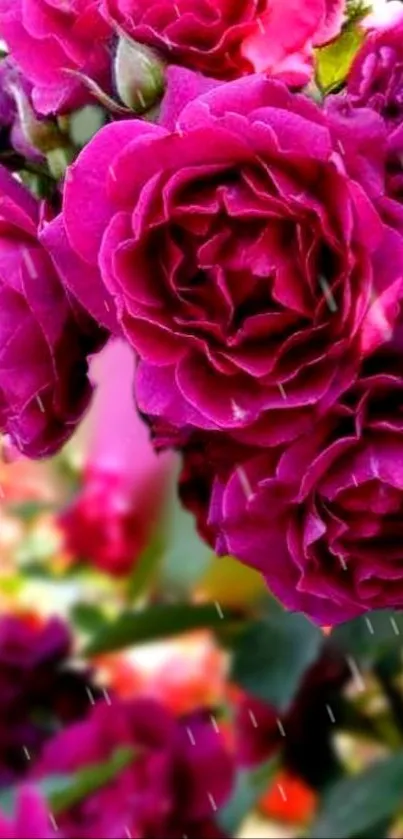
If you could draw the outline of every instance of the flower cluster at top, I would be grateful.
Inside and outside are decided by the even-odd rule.
[[[16,447],[33,458],[54,453],[74,430],[91,398],[88,360],[112,336],[123,337],[137,354],[134,393],[157,449],[176,448],[184,455],[180,491],[184,504],[195,513],[200,531],[219,554],[231,554],[261,571],[273,593],[290,609],[302,611],[321,624],[337,623],[372,609],[403,606],[403,107],[403,6],[393,0],[374,10],[349,0],[105,0],[0,0],[0,34],[9,52],[0,68],[0,425]],[[79,109],[96,102],[104,123],[79,150],[69,130]]]

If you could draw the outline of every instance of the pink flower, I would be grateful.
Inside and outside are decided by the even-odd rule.
[[[309,433],[280,453],[255,451],[228,464],[228,469],[215,478],[211,497],[209,522],[219,535],[217,545],[220,551],[232,554],[263,573],[272,591],[288,608],[306,613],[321,625],[335,624],[374,609],[403,608],[402,544],[403,484],[403,428],[402,424],[403,382],[401,371],[402,335],[398,329],[393,344],[381,349],[365,362],[358,382],[333,411]]]
[[[110,83],[110,59],[108,42],[110,31],[98,8],[100,0],[66,0],[62,3],[49,0],[0,0],[0,37],[5,40],[13,57],[33,86],[33,102],[39,113],[63,113],[83,104],[89,99],[89,93],[74,73],[79,72],[91,78],[103,87],[108,87]]]
[[[365,42],[357,54],[349,75],[346,99],[350,107],[356,109],[369,108],[381,115],[385,122],[387,130],[388,172],[388,192],[403,202],[403,7],[401,3],[390,2],[386,5],[381,16],[370,17],[366,23],[368,32]]]
[[[109,760],[119,747],[134,747],[133,760],[111,784],[105,786],[76,806],[58,816],[59,827],[72,839],[90,839],[101,836],[123,839],[129,835],[146,839],[162,836],[172,839],[181,839],[185,834],[200,839],[216,835],[214,821],[216,811],[226,800],[231,790],[233,778],[233,765],[221,734],[215,733],[209,714],[195,714],[178,721],[158,703],[151,700],[139,699],[129,702],[115,700],[112,705],[98,704],[84,723],[68,727],[50,742],[35,775],[63,774],[83,769],[86,765]]]
[[[109,343],[94,365],[94,378],[98,385],[88,419],[89,442],[82,488],[70,507],[62,514],[60,522],[64,531],[67,549],[77,557],[91,561],[102,570],[114,574],[128,573],[148,543],[159,520],[168,482],[173,466],[171,455],[156,455],[149,440],[148,430],[136,412],[133,390],[135,359],[132,349],[120,339]]]
[[[140,358],[136,379],[139,407],[147,416],[179,427],[231,432],[239,442],[274,445],[291,439],[311,427],[312,418],[325,412],[353,382],[362,358],[387,339],[398,312],[403,276],[403,239],[376,211],[377,193],[369,198],[359,170],[356,177],[349,176],[327,116],[306,98],[290,94],[282,84],[256,76],[216,86],[186,71],[171,68],[169,93],[164,105],[165,126],[132,120],[115,123],[101,130],[72,165],[65,185],[63,215],[45,229],[43,240],[50,248],[68,286],[93,315],[108,323],[114,316]],[[198,84],[211,88],[185,105],[179,89],[192,97]],[[185,108],[178,114],[174,111],[180,98]],[[384,188],[380,167],[378,193]],[[91,213],[87,211],[88,194],[92,196]]]
[[[0,298],[1,304],[0,327],[0,428],[7,433],[20,451],[32,457],[42,457],[55,452],[72,433],[87,406],[91,391],[87,375],[87,356],[99,348],[104,339],[104,335],[64,290],[46,249],[38,242],[38,227],[41,222],[41,206],[25,189],[0,166]]]
[[[227,79],[257,71],[279,76],[291,84],[304,85],[312,75],[312,48],[336,36],[340,30],[343,18],[344,0],[306,0],[305,4],[297,0],[179,0],[175,3],[168,0],[103,0],[106,16],[130,36],[161,51],[169,61],[204,73],[210,76]]]
[[[20,790],[18,798],[16,814],[11,818],[0,813],[0,839],[53,839],[57,836],[62,839],[61,834],[56,832],[52,825],[50,815],[46,805],[39,793],[34,787],[24,787]]]

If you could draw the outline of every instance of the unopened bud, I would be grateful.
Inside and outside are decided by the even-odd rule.
[[[157,103],[164,90],[164,64],[154,51],[147,47],[124,37],[119,37],[115,60],[115,80],[117,92],[122,102],[133,111],[139,114],[145,113]]]
[[[36,115],[33,109],[29,98],[21,87],[13,84],[9,86],[9,90],[15,101],[21,129],[26,140],[30,144],[36,149],[45,155],[54,149],[64,147],[68,142],[66,136],[63,135],[56,123],[47,119],[39,119]]]

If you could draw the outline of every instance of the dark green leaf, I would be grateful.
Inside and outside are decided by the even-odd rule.
[[[102,630],[105,625],[105,618],[101,609],[97,606],[91,604],[81,603],[77,603],[73,608],[71,612],[71,618],[73,625],[83,632],[92,635]]]
[[[253,809],[267,790],[278,769],[278,763],[277,759],[272,759],[251,771],[239,771],[234,790],[230,800],[220,812],[218,820],[225,834],[229,836],[236,835],[244,819]]]
[[[224,623],[234,620],[233,614],[229,612],[224,613],[213,604],[192,605],[188,604],[163,604],[150,607],[144,610],[124,613],[116,620],[107,624],[93,638],[85,652],[88,656],[118,650],[132,645],[150,642],[198,629],[221,627]]]
[[[331,642],[346,654],[359,660],[362,665],[367,666],[385,655],[389,655],[395,650],[401,650],[403,638],[403,614],[392,610],[384,611],[375,611],[335,627],[331,635]]]
[[[294,698],[306,670],[317,658],[323,642],[323,636],[320,630],[300,614],[289,614],[275,608],[274,613],[248,626],[240,638],[236,647],[231,678],[249,693],[273,705],[280,711],[285,710]]]
[[[357,776],[346,778],[334,785],[324,797],[319,815],[310,833],[311,839],[321,839],[326,836],[330,839],[347,839],[360,836],[376,828],[379,823],[395,815],[403,799],[403,753],[399,753],[388,759],[379,763]]]

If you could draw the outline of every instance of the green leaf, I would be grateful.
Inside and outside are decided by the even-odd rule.
[[[392,610],[370,612],[365,615],[335,627],[331,635],[331,643],[348,655],[359,660],[363,666],[368,666],[386,655],[390,655],[395,649],[400,650],[403,642],[403,614]]]
[[[235,651],[231,678],[249,693],[273,705],[280,711],[286,710],[296,694],[306,670],[317,658],[323,643],[323,636],[320,630],[300,614],[290,614],[273,607],[273,613],[264,618],[249,625],[239,638]]]
[[[47,788],[47,797],[52,811],[55,815],[76,805],[102,787],[114,780],[116,776],[135,759],[135,750],[131,748],[119,748],[108,762],[100,765],[94,764],[87,766],[72,777],[60,782],[59,788],[52,786]],[[55,779],[51,779],[50,784],[54,784]]]
[[[268,788],[278,769],[278,759],[271,759],[252,771],[239,771],[236,781],[234,790],[230,799],[225,806],[219,813],[218,821],[225,834],[229,836],[237,835],[240,827],[244,819],[255,807]]]
[[[101,764],[92,764],[87,766],[73,775],[54,776],[35,782],[37,788],[48,801],[50,809],[55,815],[78,804],[87,797],[114,780],[119,773],[129,765],[135,759],[136,753],[134,749],[129,747],[125,747],[116,750],[110,760]],[[2,792],[0,796],[0,810],[7,814],[12,814],[15,808],[16,787],[13,787]]]
[[[359,775],[341,780],[330,789],[324,797],[318,817],[310,833],[311,839],[322,839],[325,835],[329,839],[344,839],[361,836],[376,828],[380,822],[394,817],[403,800],[403,753],[401,752],[386,760],[378,763]]]
[[[219,628],[224,624],[234,620],[233,614],[229,612],[225,613],[213,604],[192,605],[188,604],[159,604],[140,611],[125,612],[116,620],[105,625],[94,637],[85,651],[85,655],[96,655],[122,649],[136,644],[147,643],[194,630],[205,628]]]
[[[158,566],[162,558],[164,550],[164,541],[161,529],[157,529],[155,536],[149,543],[136,563],[128,582],[128,596],[133,600],[138,599],[151,585],[155,578]]]
[[[346,80],[355,56],[363,42],[365,37],[357,19],[352,19],[343,29],[341,34],[336,40],[329,44],[316,50],[316,82],[325,95],[336,89]]]
[[[51,513],[55,511],[55,505],[50,503],[31,501],[30,502],[16,503],[7,505],[7,511],[12,515],[20,519],[25,523],[30,523],[34,521],[42,515],[46,513]]]
[[[105,618],[101,609],[97,606],[90,604],[82,603],[78,603],[71,609],[71,619],[74,626],[83,632],[93,635],[97,632],[102,630],[105,624]]]

